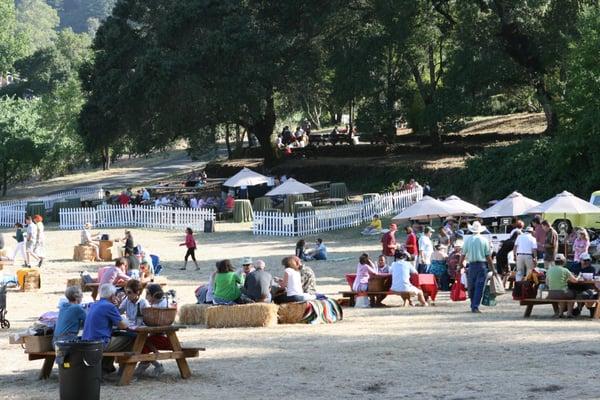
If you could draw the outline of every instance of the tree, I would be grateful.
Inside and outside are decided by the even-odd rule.
[[[43,0],[18,0],[17,11],[18,30],[29,39],[29,48],[32,52],[38,49],[49,47],[55,39],[57,34],[56,30],[59,25],[60,21],[57,11],[49,5]]]
[[[36,103],[34,102],[4,97],[0,99],[0,184],[3,197],[6,193],[9,184],[31,176],[33,168],[40,159],[40,152],[35,140],[39,132],[37,124],[37,115],[35,111]]]
[[[0,77],[7,72],[12,72],[14,61],[18,59],[27,52],[27,42],[26,37],[22,32],[17,29],[17,22],[14,1],[10,0],[0,0]]]

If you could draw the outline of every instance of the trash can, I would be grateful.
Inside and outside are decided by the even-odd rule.
[[[103,343],[100,341],[81,341],[57,341],[56,360],[59,367],[59,376],[60,400],[100,400],[100,387],[102,376],[102,359]]]
[[[213,233],[214,231],[214,227],[213,220],[204,220],[204,233]]]

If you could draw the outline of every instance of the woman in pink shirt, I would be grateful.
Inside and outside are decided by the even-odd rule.
[[[188,227],[186,230],[186,235],[185,242],[180,244],[179,246],[187,246],[187,251],[184,258],[185,262],[183,267],[179,270],[186,270],[187,266],[188,258],[191,256],[196,268],[196,271],[200,269],[196,260],[195,255],[195,251],[197,247],[196,242],[194,238],[192,229]]]
[[[585,229],[580,229],[577,233],[577,237],[573,243],[574,261],[579,264],[581,254],[587,253],[590,245],[589,237]]]
[[[374,264],[369,258],[368,254],[364,253],[360,256],[356,272],[356,278],[351,289],[355,292],[366,292],[368,288],[368,282],[371,275],[379,275],[377,268]]]

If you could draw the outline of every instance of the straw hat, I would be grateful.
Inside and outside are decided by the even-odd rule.
[[[475,221],[468,229],[473,233],[480,233],[485,231],[486,229],[486,227],[482,225],[481,224],[479,221]]]

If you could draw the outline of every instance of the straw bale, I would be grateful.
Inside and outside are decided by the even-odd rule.
[[[179,309],[179,323],[187,325],[202,325],[206,324],[206,310],[212,305],[204,304],[184,304]]]
[[[208,328],[246,327],[260,327],[275,326],[277,323],[277,314],[278,306],[274,304],[257,303],[252,304],[225,306],[216,306],[207,308],[206,313],[206,323]]]
[[[82,287],[82,279],[80,278],[74,278],[70,279],[67,279],[66,287],[76,286],[77,287]]]
[[[306,321],[303,321],[307,306],[307,302],[303,302],[299,303],[284,303],[279,306],[278,315],[278,322],[281,324],[287,324],[306,323]]]
[[[96,257],[96,255],[94,247],[90,246],[82,245],[78,245],[74,247],[74,251],[73,260],[76,261],[94,261]]]

